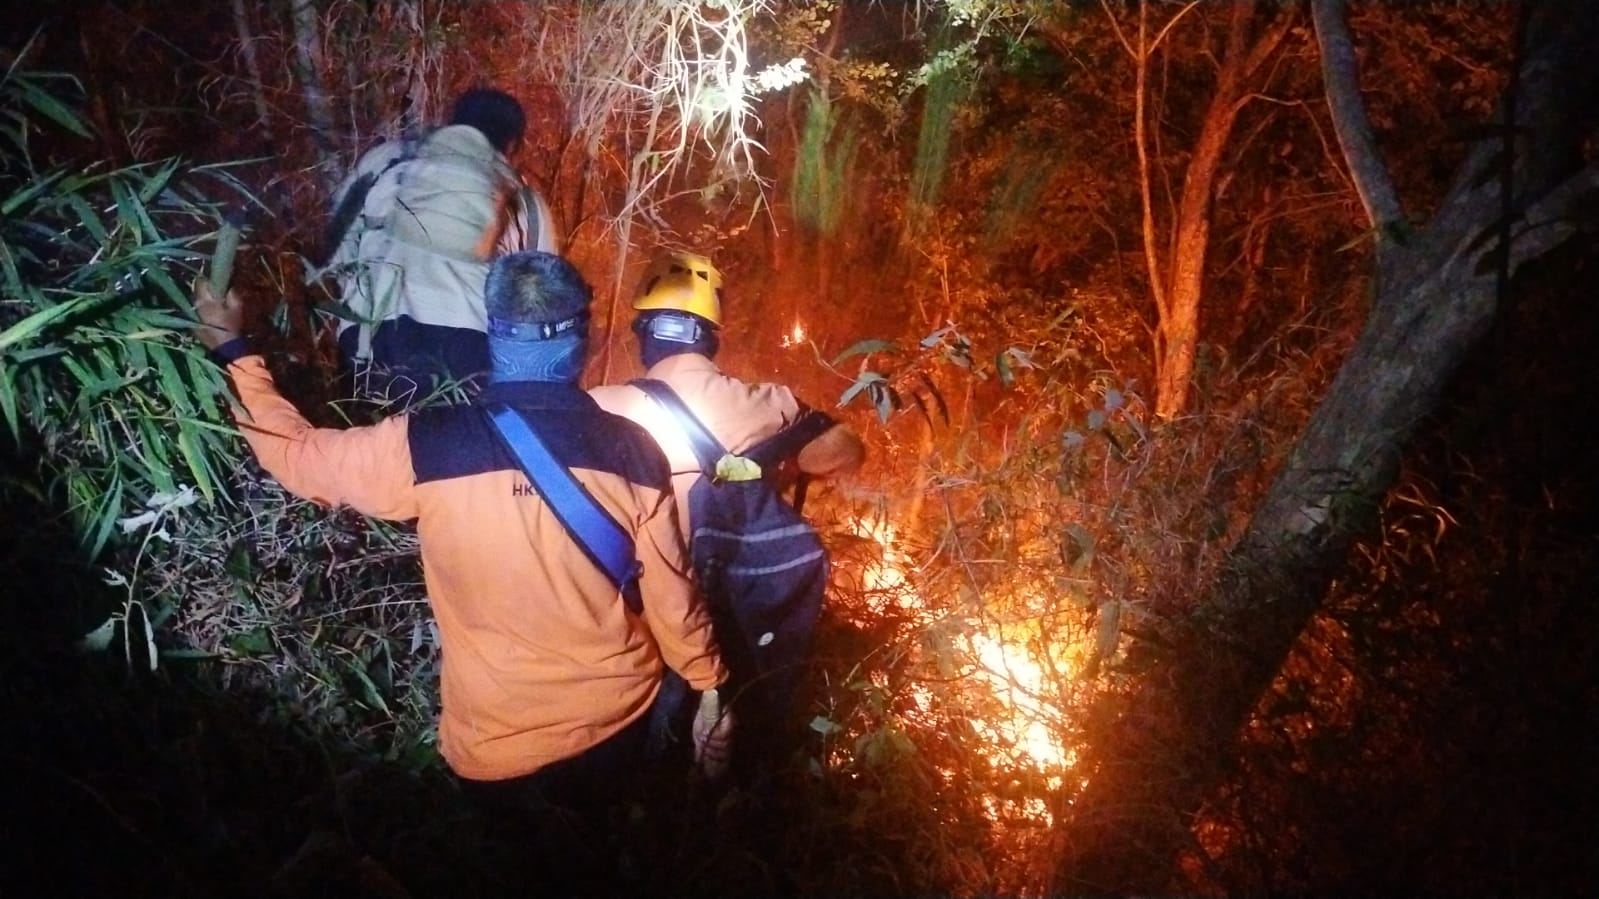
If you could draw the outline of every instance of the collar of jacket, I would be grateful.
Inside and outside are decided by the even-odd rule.
[[[499,162],[503,157],[492,145],[484,134],[471,125],[444,125],[433,130],[422,142],[418,155],[425,157],[433,157],[449,155],[462,156],[490,163]]]
[[[712,359],[697,353],[678,353],[659,361],[646,373],[646,377],[662,379],[674,373],[703,372],[720,373],[720,369]]]
[[[511,406],[551,409],[569,409],[574,410],[595,408],[593,402],[586,393],[575,384],[543,381],[503,381],[487,384],[478,395],[477,404],[484,406],[497,403],[503,403]]]

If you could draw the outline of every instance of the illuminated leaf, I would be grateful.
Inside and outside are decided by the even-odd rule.
[[[898,393],[884,382],[875,382],[868,386],[880,420],[886,423],[894,410],[901,406]]]
[[[1099,657],[1108,659],[1115,651],[1120,635],[1120,622],[1124,605],[1118,600],[1110,600],[1100,605],[1096,641],[1096,652]]]
[[[157,670],[159,663],[159,656],[154,637],[155,628],[146,612],[143,603],[136,603],[143,628],[144,642],[146,653],[147,664],[150,671]]]
[[[1061,550],[1064,562],[1075,572],[1081,573],[1092,563],[1095,552],[1095,540],[1082,524],[1074,522],[1065,526]]]
[[[377,686],[362,667],[358,665],[350,665],[348,670],[358,685],[363,703],[369,707],[387,714],[391,712]]]
[[[833,360],[833,364],[837,365],[847,359],[857,355],[866,355],[879,352],[898,352],[896,345],[891,341],[879,339],[867,339],[858,342],[842,352]]]
[[[809,726],[811,730],[825,736],[840,732],[843,728],[835,722],[824,716],[817,716],[812,719]]]
[[[0,333],[0,350],[32,338],[52,323],[79,309],[84,305],[82,301],[66,301],[34,312]]]
[[[854,397],[873,384],[887,380],[882,374],[872,371],[862,371],[856,380],[841,396],[838,405],[842,407],[848,404]]]
[[[106,650],[114,639],[119,618],[114,615],[107,618],[101,625],[84,635],[78,642],[78,647],[85,651],[97,652]]]
[[[759,464],[753,460],[736,454],[729,453],[724,455],[717,461],[714,474],[715,480],[729,482],[742,482],[759,480],[762,476],[762,470]]]

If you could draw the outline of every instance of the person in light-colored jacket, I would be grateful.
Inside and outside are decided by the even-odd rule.
[[[356,394],[406,403],[440,383],[455,382],[472,392],[488,370],[484,285],[490,262],[501,255],[526,250],[556,252],[558,243],[551,212],[542,197],[525,183],[508,160],[526,125],[521,103],[501,91],[479,87],[461,94],[447,123],[418,139],[392,139],[366,152],[336,192],[328,242],[333,252],[328,268],[339,284],[344,312],[338,323],[339,352]]]

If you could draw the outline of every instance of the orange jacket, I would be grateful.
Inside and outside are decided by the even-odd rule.
[[[727,675],[713,640],[709,615],[691,586],[665,464],[651,439],[632,423],[603,413],[576,386],[541,383],[489,384],[481,401],[507,402],[533,424],[554,455],[632,536],[642,568],[643,617],[629,614],[614,585],[583,553],[505,451],[478,406],[452,406],[399,415],[362,429],[316,429],[277,392],[261,357],[250,355],[234,360],[229,370],[249,419],[240,427],[264,468],[295,494],[327,505],[346,504],[371,517],[417,521],[424,578],[442,641],[441,753],[455,773],[475,780],[516,777],[587,750],[647,712],[659,687],[663,660],[699,691],[721,684]]]
[[[706,428],[730,452],[740,452],[777,433],[799,416],[802,406],[788,388],[774,384],[748,384],[722,373],[712,360],[696,353],[680,353],[661,360],[643,376],[668,383]],[[691,532],[687,499],[690,487],[702,476],[701,468],[689,442],[674,418],[638,388],[622,384],[595,387],[588,391],[602,409],[637,422],[654,437],[665,454],[672,473],[672,486],[678,502],[678,515],[686,534]]]

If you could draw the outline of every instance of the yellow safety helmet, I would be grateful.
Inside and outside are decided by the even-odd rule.
[[[678,252],[671,255],[653,265],[643,280],[641,289],[632,306],[636,311],[675,311],[689,313],[706,320],[716,327],[721,327],[721,295],[722,276],[708,258],[695,254]]]

